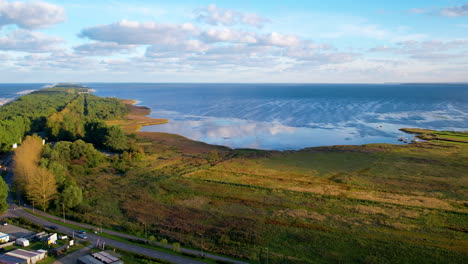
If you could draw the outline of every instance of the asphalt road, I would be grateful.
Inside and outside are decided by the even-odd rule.
[[[143,247],[114,240],[91,234],[88,234],[88,241],[95,243],[99,240],[107,245],[147,256],[152,258],[164,260],[177,264],[201,264],[205,262],[195,260]],[[12,192],[9,192],[7,199],[9,205],[9,209],[3,216],[13,216],[26,218],[37,224],[44,226],[57,226],[60,232],[73,236],[74,230],[70,228],[56,224],[30,214],[15,204],[12,196]],[[181,252],[205,257],[214,260],[218,260],[235,264],[249,264],[246,262],[240,261],[225,257],[211,254],[206,252],[184,248],[180,248]],[[13,178],[14,176],[11,168],[12,166],[11,154],[2,162],[10,168],[7,174],[4,178],[5,182],[9,185],[10,189],[13,183]],[[103,232],[113,235],[122,237],[124,238],[145,241],[145,239],[109,230],[104,229]],[[96,229],[96,227],[66,220],[74,225],[90,229]],[[62,220],[55,216],[49,215],[41,211],[36,212],[51,219]],[[158,244],[159,246],[171,249],[171,245]],[[18,194],[17,200],[21,201]]]
[[[237,264],[249,264],[246,262],[240,261],[225,257],[204,252],[197,250],[189,249],[181,247],[180,250],[181,252],[205,257],[214,260],[218,260],[230,263]],[[116,236],[128,239],[137,240],[147,243],[149,241],[140,237],[133,236],[128,234],[117,232],[112,230],[102,229],[102,232]],[[69,220],[66,219],[67,223],[87,229],[96,230],[96,226],[89,225]],[[46,217],[47,218],[59,221],[63,221],[63,218],[51,215],[37,209],[35,213]],[[172,250],[172,245],[164,244],[156,242],[151,242],[158,246],[166,248]],[[31,210],[33,208],[27,207]]]
[[[106,245],[118,248],[147,256],[152,258],[164,260],[168,261],[172,263],[181,264],[204,264],[204,262],[199,261],[158,251],[147,248],[126,243],[98,236],[91,234],[87,234],[88,238],[87,240],[93,243],[97,243],[97,241],[104,241]],[[44,226],[57,226],[59,231],[68,235],[72,237],[76,230],[50,222],[41,218],[35,216],[26,212],[20,208],[15,205],[12,205],[9,210],[9,215],[12,215],[26,218],[30,220],[34,223]]]

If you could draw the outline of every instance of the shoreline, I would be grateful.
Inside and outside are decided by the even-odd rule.
[[[386,144],[398,146],[403,145],[419,144],[433,140],[439,140],[456,142],[461,143],[468,143],[468,141],[448,139],[443,139],[436,137],[428,137],[423,136],[422,131],[426,133],[438,133],[449,132],[449,131],[425,129],[419,128],[400,128],[399,131],[409,135],[414,135],[419,140],[413,140],[404,144],[390,143],[378,142],[362,144],[340,144],[321,146],[311,146],[293,150],[255,149],[257,148],[235,148],[228,146],[216,144],[195,140],[180,134],[163,132],[154,132],[150,131],[144,132],[140,131],[143,127],[148,126],[164,124],[169,123],[169,119],[158,118],[154,118],[147,116],[152,113],[152,109],[146,106],[136,106],[137,103],[141,103],[141,101],[133,99],[123,99],[119,98],[123,103],[131,107],[130,112],[127,116],[124,117],[125,120],[116,120],[106,122],[112,125],[120,125],[125,132],[130,133],[150,133],[155,135],[159,133],[170,134],[186,138],[189,140],[196,142],[201,142],[213,146],[220,146],[232,149],[248,149],[262,151],[278,151],[282,152],[297,151],[305,151],[317,148],[321,149],[332,148],[339,148],[348,147],[352,148],[358,146],[360,147],[365,146],[379,145]],[[459,131],[455,133],[468,133],[468,131]]]
[[[163,124],[170,122],[168,119],[156,118],[149,117],[148,115],[151,114],[151,109],[145,106],[138,106],[134,105],[141,102],[133,99],[120,99],[122,103],[123,103],[129,107],[130,112],[125,116],[121,119],[108,121],[106,123],[109,125],[117,125],[121,126],[123,130],[127,133],[136,133],[140,131],[142,127],[147,126]]]

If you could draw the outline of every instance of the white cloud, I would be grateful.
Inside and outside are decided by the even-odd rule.
[[[407,32],[408,28],[404,27],[400,27],[391,29],[391,30],[383,28],[379,25],[375,24],[357,23],[353,24],[349,24],[341,25],[337,31],[324,34],[324,37],[331,38],[357,37],[378,40],[386,40],[394,42],[401,41],[416,39],[423,39],[427,37],[425,34],[412,34]]]
[[[4,25],[13,24],[23,28],[29,29],[44,28],[59,23],[64,22],[66,19],[65,11],[62,7],[44,2],[11,2],[4,0],[0,0],[0,28]]]
[[[296,46],[300,44],[300,40],[295,36],[291,35],[285,35],[275,32],[270,33],[270,34],[263,36],[260,37],[260,43],[264,44],[265,45],[279,46],[286,47]]]
[[[468,16],[468,4],[463,4],[465,5],[451,7],[443,8],[440,12],[440,13],[442,16],[453,17],[457,17]]]
[[[208,45],[198,40],[190,40],[184,41],[179,43],[175,45],[155,45],[148,47],[145,56],[148,57],[154,58],[158,57],[162,58],[173,57],[182,57],[190,55],[190,54],[203,52],[209,49]]]
[[[285,47],[296,46],[300,44],[301,42],[298,37],[291,35],[285,35],[275,32],[268,34],[261,35],[256,33],[252,32],[239,31],[227,28],[221,29],[210,29],[202,33],[201,36],[202,39],[207,42],[220,42],[241,43],[256,44],[261,45],[276,46]]]
[[[468,39],[458,39],[460,40],[442,41],[438,40],[420,41],[415,41],[415,40],[399,42],[393,45],[378,46],[369,50],[369,52],[374,52],[398,54],[406,55],[414,59],[430,61],[441,61],[443,60],[452,62],[458,59],[465,59],[468,53]]]
[[[261,28],[264,24],[269,22],[269,19],[260,16],[254,13],[244,13],[236,11],[229,9],[220,8],[213,4],[212,4],[205,8],[196,10],[195,12],[197,15],[197,20],[212,25],[218,25],[231,26],[237,24],[241,24],[248,25]]]
[[[354,60],[358,57],[358,54],[345,52],[330,52],[330,50],[334,50],[333,46],[327,45],[308,44],[303,46],[289,48],[286,50],[285,55],[291,58],[294,58],[300,61],[305,61],[308,63],[312,62],[316,64],[333,64],[350,62]]]
[[[73,48],[76,54],[84,55],[89,56],[106,56],[111,55],[117,53],[129,53],[135,50],[136,45],[121,45],[117,43],[111,42],[93,42],[86,44],[80,45]]]
[[[96,60],[89,59],[88,57],[85,57],[71,53],[62,51],[58,51],[50,54],[35,54],[27,55],[20,59],[16,60],[15,65],[19,67],[21,71],[27,70],[50,71],[68,71],[89,70],[96,69]]]
[[[36,53],[43,53],[52,52],[60,49],[56,46],[64,41],[59,38],[47,36],[42,33],[38,32],[34,32],[22,29],[17,29],[4,36],[0,36],[0,50],[18,51]]]
[[[91,27],[82,30],[79,36],[88,38],[93,40],[109,42],[114,42],[120,44],[133,44],[148,45],[155,44],[174,45],[191,37],[198,34],[198,28],[194,25],[190,23],[180,24],[160,24],[152,22],[139,22],[124,20],[122,20],[116,23]]]
[[[252,32],[247,32],[239,31],[227,28],[220,29],[210,29],[202,33],[201,36],[202,39],[207,42],[221,42],[242,43],[249,43],[253,44],[258,42],[256,34]]]

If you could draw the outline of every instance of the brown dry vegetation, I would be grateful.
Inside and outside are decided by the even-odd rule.
[[[103,221],[109,226],[140,235],[145,224],[154,236],[180,242],[185,246],[200,247],[200,233],[203,237],[203,249],[249,259],[255,262],[265,262],[265,247],[269,248],[269,263],[308,263],[323,262],[416,263],[423,259],[429,263],[443,263],[458,262],[468,256],[468,233],[459,231],[468,228],[467,170],[468,146],[445,142],[428,142],[401,146],[382,144],[312,148],[301,151],[276,152],[249,150],[235,150],[194,141],[173,134],[140,132],[136,142],[147,155],[142,161],[132,163],[121,173],[104,168],[78,180],[85,189],[85,203],[73,216],[92,222]],[[102,212],[97,218],[95,210]]]
[[[130,110],[130,113],[121,119],[117,120],[107,121],[106,123],[109,125],[117,125],[121,126],[124,131],[128,133],[138,132],[143,126],[155,125],[167,123],[169,121],[166,119],[153,118],[146,116],[151,113],[151,109],[143,106],[137,106],[135,105],[137,102],[133,100],[122,100],[123,104],[124,102]]]

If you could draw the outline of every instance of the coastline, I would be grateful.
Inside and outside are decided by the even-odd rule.
[[[148,136],[150,135],[167,134],[185,138],[190,141],[203,143],[209,145],[219,147],[223,147],[231,149],[250,149],[248,148],[232,148],[228,146],[216,144],[211,144],[206,142],[194,140],[182,135],[174,133],[154,132],[142,132],[141,129],[145,126],[159,125],[168,123],[170,119],[154,118],[148,116],[152,112],[151,108],[144,106],[137,106],[136,104],[142,102],[134,99],[120,99],[123,103],[130,107],[130,113],[122,119],[107,121],[106,123],[110,125],[119,125],[127,133],[142,133]],[[417,128],[401,128],[398,130],[410,135],[415,135],[415,138],[423,141],[414,140],[405,144],[385,143],[379,142],[363,144],[341,144],[322,146],[312,146],[294,150],[284,150],[279,152],[300,151],[306,151],[314,149],[338,148],[350,148],[385,144],[396,145],[401,145],[416,144],[432,140],[439,140],[463,143],[468,143],[468,141],[456,139],[448,139],[435,136],[433,133],[438,133],[449,132],[447,131],[441,131]],[[273,151],[275,152],[279,150],[267,149],[251,149],[253,150],[266,151],[266,152]],[[463,131],[459,133],[468,133]]]
[[[168,123],[170,121],[167,119],[158,118],[154,118],[147,116],[151,113],[151,109],[145,106],[136,106],[135,104],[139,103],[139,101],[132,99],[120,99],[122,103],[123,103],[129,107],[130,111],[123,119],[113,120],[105,122],[109,125],[117,125],[121,126],[123,130],[127,133],[135,133],[140,131],[143,126],[157,125],[162,124]]]
[[[38,90],[39,89],[31,89],[27,90],[24,90],[14,93],[19,96],[15,97],[0,97],[0,107],[4,107],[3,106],[8,104],[14,101],[23,96],[34,92]]]

